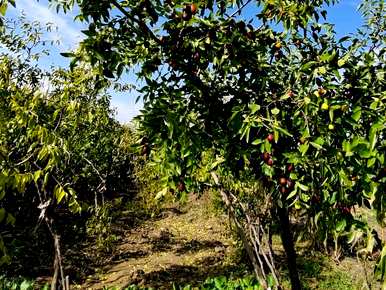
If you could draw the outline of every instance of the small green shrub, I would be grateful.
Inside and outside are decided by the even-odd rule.
[[[33,290],[34,288],[34,281],[23,278],[8,278],[4,276],[0,276],[0,289],[15,290]],[[46,287],[42,288],[43,290],[48,289],[48,286],[44,286]]]
[[[230,279],[221,276],[221,277],[212,278],[208,278],[205,282],[198,286],[186,285],[185,286],[173,285],[173,290],[194,290],[192,289],[199,290],[242,290],[246,289],[251,290],[258,290],[263,289],[254,277],[248,277],[236,279]],[[145,287],[141,287],[134,285],[132,285],[124,289],[127,290],[154,290],[154,288]],[[105,288],[105,290],[118,290],[119,288]]]

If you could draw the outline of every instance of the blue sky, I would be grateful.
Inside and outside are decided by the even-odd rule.
[[[58,47],[52,50],[50,56],[43,59],[41,65],[48,69],[51,65],[58,66],[67,66],[69,61],[58,53],[76,48],[77,44],[83,37],[81,31],[85,27],[81,23],[72,21],[76,15],[76,10],[68,14],[61,13],[57,14],[53,7],[49,6],[47,0],[41,0],[38,2],[34,0],[16,0],[17,8],[10,8],[6,17],[17,17],[23,10],[29,20],[42,22],[42,24],[50,22],[57,26],[59,29],[44,36],[53,40],[58,40],[62,43]],[[350,33],[354,33],[362,24],[361,14],[357,12],[357,8],[361,1],[359,0],[342,0],[333,7],[325,7],[328,13],[327,21],[335,25],[335,29],[339,37]],[[138,113],[142,106],[141,102],[135,103],[137,96],[136,92],[128,92],[119,94],[112,92],[112,106],[116,108],[117,112],[116,118],[121,122],[128,122]],[[128,80],[134,82],[135,78],[128,76]]]

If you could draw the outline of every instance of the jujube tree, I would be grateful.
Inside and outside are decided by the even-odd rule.
[[[145,140],[142,144],[144,151],[160,168],[165,189],[157,196],[162,196],[168,189],[182,196],[185,192],[197,190],[202,183],[217,185],[237,224],[239,214],[231,208],[242,199],[242,188],[234,191],[225,185],[229,179],[261,184],[260,191],[267,199],[269,218],[278,221],[282,240],[287,256],[291,282],[294,289],[301,288],[296,268],[296,254],[290,222],[291,215],[301,213],[306,215],[309,232],[316,238],[314,242],[326,245],[335,242],[335,257],[339,256],[339,244],[350,233],[350,241],[359,244],[371,252],[375,246],[383,249],[379,264],[383,278],[386,260],[384,244],[353,211],[364,206],[374,210],[380,223],[384,224],[385,204],[385,21],[384,1],[366,1],[361,5],[368,24],[355,35],[337,39],[332,25],[325,23],[326,12],[322,7],[336,1],[242,1],[198,1],[194,3],[176,0],[107,1],[77,0],[80,10],[78,19],[90,23],[79,49],[70,55],[74,61],[86,59],[107,78],[119,76],[127,69],[134,68],[142,83],[141,92],[145,107],[138,119]],[[240,232],[261,284],[266,285],[265,265],[273,266],[269,259],[260,257],[259,236],[248,238],[241,224]],[[194,178],[196,170],[204,166],[209,170],[213,179],[201,180]],[[51,1],[66,12],[76,1]]]

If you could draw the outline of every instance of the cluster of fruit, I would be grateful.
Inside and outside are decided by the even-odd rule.
[[[286,194],[293,190],[294,186],[294,182],[288,177],[281,176],[278,180],[278,182],[280,186],[280,191],[282,194]],[[273,166],[274,162],[270,153],[266,152],[262,153],[262,158],[267,165],[272,166]],[[292,164],[288,164],[286,169],[288,174],[290,174],[294,169],[294,165]],[[269,134],[266,138],[267,141],[271,143],[274,142],[274,136],[273,134]]]
[[[287,194],[293,190],[294,186],[294,182],[289,178],[283,176],[281,177],[280,177],[278,181],[280,185],[280,192],[283,194]],[[294,168],[293,164],[288,164],[287,167],[287,172],[289,173],[293,171],[294,169]]]
[[[274,162],[273,161],[271,154],[267,152],[265,152],[262,154],[262,158],[267,165],[272,166]],[[274,135],[272,134],[268,134],[267,138],[266,138],[268,142],[272,143],[274,140]]]

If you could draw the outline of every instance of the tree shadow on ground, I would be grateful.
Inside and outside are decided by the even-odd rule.
[[[173,283],[181,285],[198,285],[209,277],[224,276],[240,277],[250,272],[246,270],[247,266],[239,261],[239,257],[227,255],[235,251],[235,245],[223,237],[216,234],[201,234],[194,236],[194,231],[187,234],[168,227],[169,223],[173,223],[174,219],[165,218],[165,223],[161,223],[162,227],[156,226],[150,222],[129,232],[127,238],[120,248],[120,253],[114,256],[111,263],[107,263],[103,268],[104,280],[95,279],[95,284],[86,286],[97,289],[101,286],[114,286],[123,287],[135,284],[135,285],[151,287],[155,289],[171,289]],[[177,216],[187,214],[179,210],[175,211],[167,209],[166,213],[170,218],[170,214]],[[185,219],[185,215],[178,218]],[[201,231],[203,227],[197,227]],[[214,232],[218,233],[217,227]]]
[[[193,240],[187,242],[183,244],[175,251],[177,255],[182,255],[188,252],[195,252],[208,249],[212,249],[216,252],[218,252],[224,250],[225,246],[222,242],[213,240],[207,240],[201,241],[193,239]]]
[[[134,284],[142,286],[149,287],[156,289],[172,289],[173,284],[180,285],[188,285],[197,286],[205,281],[208,277],[227,276],[240,277],[244,275],[240,271],[240,266],[230,265],[225,266],[218,263],[219,261],[218,257],[208,257],[200,263],[196,265],[172,265],[165,269],[154,271],[148,273],[138,272],[133,276],[134,278],[127,286]]]

